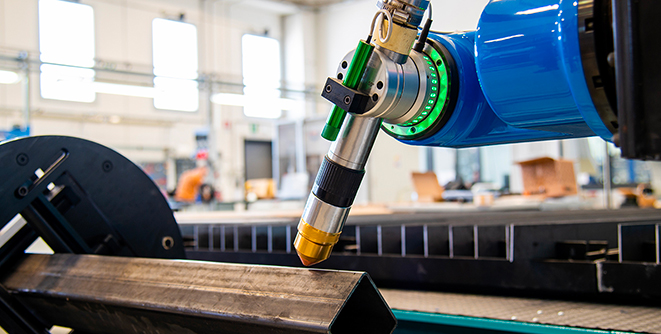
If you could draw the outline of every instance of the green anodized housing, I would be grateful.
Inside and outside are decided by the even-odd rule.
[[[356,51],[345,76],[343,82],[344,85],[352,89],[356,89],[364,73],[370,58],[374,49],[373,45],[361,40],[357,46]],[[346,111],[337,106],[333,106],[326,123],[322,131],[321,136],[327,140],[334,141],[337,137],[346,116]]]
[[[434,126],[435,122],[445,114],[450,101],[449,97],[450,81],[447,68],[447,61],[434,47],[424,49],[422,58],[427,63],[423,64],[428,67],[428,81],[429,89],[427,94],[425,100],[417,117],[402,124],[383,124],[382,129],[392,136],[401,139],[414,139],[420,136],[420,134]]]

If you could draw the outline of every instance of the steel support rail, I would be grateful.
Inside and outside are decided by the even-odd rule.
[[[86,255],[58,254],[54,255],[29,255],[10,272],[0,277],[0,283],[20,301],[47,322],[84,332],[101,333],[333,333],[391,333],[396,325],[395,318],[368,275],[363,272],[354,272],[200,262]]]

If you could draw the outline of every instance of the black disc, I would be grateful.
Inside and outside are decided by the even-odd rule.
[[[162,258],[185,258],[182,237],[171,210],[158,187],[140,168],[118,153],[97,143],[77,138],[58,136],[37,136],[0,143],[0,228],[28,208],[42,207],[54,208],[56,220],[65,222],[64,227],[71,227],[93,253],[127,256]],[[31,219],[26,219],[32,228]]]

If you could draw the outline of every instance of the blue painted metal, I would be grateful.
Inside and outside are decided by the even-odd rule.
[[[522,1],[512,0],[490,1],[479,20],[475,46],[476,65],[481,85],[491,106],[502,120],[515,127],[550,131],[569,132],[578,136],[590,136],[596,134],[609,141],[613,136],[603,124],[594,106],[585,81],[578,38],[578,1],[548,0]]]
[[[465,147],[540,140],[561,139],[599,135],[606,140],[612,140],[612,133],[605,127],[594,106],[584,76],[578,39],[578,1],[547,0],[522,1],[514,0],[499,0],[489,2],[482,14],[477,31],[465,33],[444,35],[430,34],[429,38],[439,42],[447,48],[456,64],[459,78],[459,92],[453,114],[443,128],[429,138],[403,142],[414,145]]]
[[[28,127],[24,129],[21,128],[17,126],[15,127],[11,129],[13,130],[5,131],[0,131],[0,142],[7,140],[8,140],[21,137],[26,137],[30,135],[30,128]]]
[[[456,147],[467,147],[528,141],[572,138],[577,136],[570,133],[564,133],[524,129],[520,129],[507,124],[498,118],[487,102],[480,86],[476,73],[474,53],[474,32],[446,35],[430,34],[429,38],[436,40],[447,48],[456,65],[456,73],[450,74],[458,77],[458,94],[455,108],[450,118],[444,127],[432,136],[422,140],[404,141],[402,142],[415,145]]]
[[[524,322],[462,316],[411,311],[393,309],[392,311],[398,321],[408,321],[460,327],[475,328],[500,331],[514,333],[556,334],[579,334],[583,333],[596,334],[627,334],[628,332],[600,330],[572,327],[568,327]]]

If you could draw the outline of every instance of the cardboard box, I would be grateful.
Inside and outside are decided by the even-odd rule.
[[[573,161],[567,160],[558,160],[548,157],[535,159],[517,163],[521,166],[523,179],[524,193],[528,195],[539,194],[549,197],[559,197],[577,194],[577,187]]]
[[[275,185],[273,179],[252,179],[245,182],[246,196],[251,193],[254,193],[258,199],[273,199],[275,196]]]
[[[432,202],[443,201],[442,196],[444,189],[438,182],[437,175],[433,172],[420,173],[418,172],[412,172],[412,179],[415,190],[418,196],[418,202]]]

